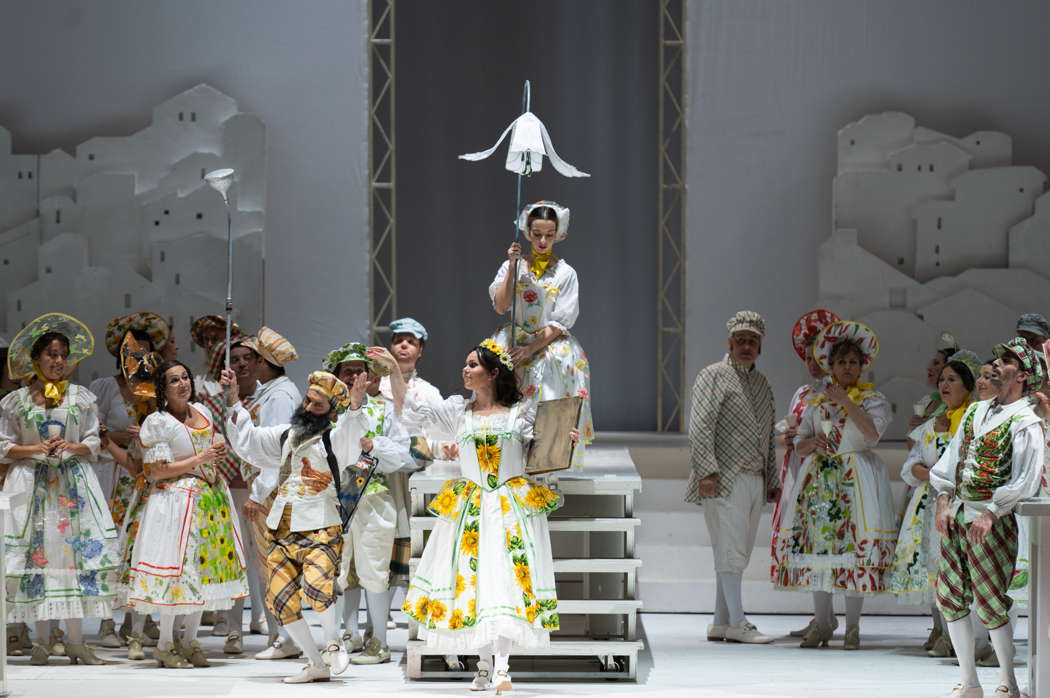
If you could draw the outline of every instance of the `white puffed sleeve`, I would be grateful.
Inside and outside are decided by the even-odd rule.
[[[89,389],[77,385],[76,399],[77,413],[77,440],[90,450],[90,455],[93,460],[98,459],[101,446],[101,440],[99,434],[99,424],[98,409],[95,396]]]
[[[227,410],[226,433],[230,446],[238,457],[259,468],[280,468],[283,446],[281,437],[288,428],[287,424],[263,427],[255,427],[246,409],[239,403]]]
[[[866,439],[869,448],[873,448],[882,437],[885,431],[893,420],[892,406],[885,396],[880,393],[876,392],[861,403],[861,407],[871,416],[878,436],[875,440]]]
[[[1041,420],[1034,420],[1024,427],[1016,428],[1012,437],[1013,462],[1009,482],[995,490],[987,507],[996,517],[1001,517],[1011,512],[1021,500],[1033,497],[1038,493],[1044,468],[1045,444]]]
[[[495,296],[498,291],[505,282],[506,277],[509,272],[509,260],[505,260],[501,265],[494,279],[490,284],[489,289],[489,295],[495,309]]]
[[[377,469],[383,473],[390,473],[402,470],[416,470],[416,465],[409,452],[410,440],[407,432],[394,413],[393,403],[387,402],[385,406],[386,413],[384,419],[384,433],[373,438],[373,448],[372,455],[378,459]]]
[[[548,325],[568,335],[579,314],[579,289],[578,278],[575,270],[562,260],[558,264],[559,268],[556,277],[556,284],[558,292],[549,316]]]
[[[19,394],[21,390],[16,390],[5,396],[0,402],[0,463],[11,463],[15,461],[5,457],[12,447],[18,445],[31,445],[20,443],[19,412],[21,401]]]
[[[517,415],[514,427],[515,430],[524,443],[531,441],[535,437],[534,426],[539,402],[531,402],[528,406],[520,410]]]
[[[436,403],[422,399],[410,391],[406,396],[405,404],[402,413],[402,420],[408,430],[419,429],[438,439],[454,440],[458,435],[463,419],[465,400],[461,395],[454,395],[442,401]]]
[[[954,497],[956,488],[956,477],[959,464],[958,459],[963,438],[964,429],[961,425],[956,431],[948,445],[944,450],[937,462],[930,470],[930,485],[937,492],[938,496],[943,495]],[[965,423],[966,419],[974,412],[980,403],[974,402],[963,415],[961,423]]]
[[[175,420],[165,412],[155,412],[146,417],[140,428],[139,439],[143,447],[143,463],[148,464],[164,462],[169,463],[174,461],[171,445],[171,433]]]

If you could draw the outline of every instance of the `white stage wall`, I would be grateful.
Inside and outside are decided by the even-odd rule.
[[[1030,0],[1009,3],[888,0],[796,0],[775,3],[758,0],[691,0],[688,4],[688,241],[687,376],[690,383],[701,367],[721,357],[725,346],[724,320],[736,309],[752,308],[766,315],[769,335],[759,366],[770,378],[780,410],[800,382],[802,369],[788,342],[792,322],[817,300],[817,246],[831,236],[832,182],[836,169],[837,130],[869,113],[904,111],[928,128],[961,136],[980,130],[1000,131],[1013,137],[1013,164],[1033,166],[1050,173],[1050,94],[1043,88],[1050,51],[1043,32],[1050,19],[1050,5]],[[1050,299],[1033,299],[1032,311],[1048,312]],[[926,356],[919,356],[914,370],[922,382]],[[951,329],[958,318],[946,318],[943,329]]]
[[[11,131],[14,153],[38,153],[61,147],[72,152],[76,145],[94,136],[124,136],[147,126],[154,106],[202,82],[236,99],[241,110],[257,115],[266,126],[269,145],[265,288],[265,322],[293,339],[303,359],[289,367],[293,378],[303,380],[330,348],[367,332],[367,16],[362,0],[313,0],[307,3],[266,0],[143,2],[136,0],[2,0],[0,14],[0,122]],[[199,358],[183,345],[183,356],[194,366]]]

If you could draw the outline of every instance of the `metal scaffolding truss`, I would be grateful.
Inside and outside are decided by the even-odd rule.
[[[369,48],[369,171],[370,288],[369,315],[371,342],[380,343],[380,334],[386,332],[397,311],[396,280],[396,196],[395,141],[395,0],[368,0]]]
[[[683,431],[685,411],[685,308],[686,304],[685,263],[686,201],[685,168],[686,123],[685,118],[685,61],[686,43],[685,38],[686,0],[660,0],[659,76],[658,173],[658,251],[657,332],[658,373],[657,396],[657,430],[663,432]]]

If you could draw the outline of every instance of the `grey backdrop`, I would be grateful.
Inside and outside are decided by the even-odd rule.
[[[831,232],[831,187],[836,165],[836,130],[868,113],[900,109],[913,115],[920,125],[960,136],[979,130],[999,130],[1013,136],[1015,164],[1033,165],[1050,174],[1050,99],[1045,74],[1050,55],[1045,29],[1050,25],[1050,3],[1026,0],[1008,2],[937,0],[813,0],[781,2],[758,0],[689,0],[688,266],[687,371],[690,382],[701,367],[721,357],[725,346],[725,319],[736,309],[751,308],[766,315],[769,335],[760,364],[771,380],[780,410],[803,378],[802,366],[789,346],[791,325],[816,299],[816,248]],[[917,357],[916,375],[923,376],[926,357]]]
[[[397,0],[399,313],[422,320],[433,334],[420,370],[445,392],[463,390],[459,373],[468,350],[505,320],[493,312],[486,290],[513,239],[515,176],[503,168],[507,142],[488,160],[473,163],[455,159],[458,154],[488,149],[519,111],[523,80],[533,81],[532,110],[545,122],[559,155],[593,177],[573,180],[557,174],[548,163],[525,183],[525,200],[553,199],[572,208],[570,237],[555,248],[578,272],[581,286],[581,316],[573,329],[591,360],[595,424],[599,430],[650,430],[655,428],[654,325],[656,248],[653,241],[656,213],[657,3],[646,0],[607,2],[600,0],[508,2]]]
[[[320,356],[351,336],[364,337],[367,326],[367,82],[365,8],[360,0],[247,0],[155,2],[136,0],[1,0],[0,5],[0,122],[12,132],[14,152],[45,152],[58,147],[69,149],[91,136],[124,136],[148,124],[153,106],[203,81],[236,99],[242,110],[256,113],[268,127],[269,183],[265,321],[293,341],[303,358],[289,369],[297,381],[319,365]]]

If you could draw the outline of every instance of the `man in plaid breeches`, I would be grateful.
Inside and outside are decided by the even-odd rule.
[[[279,471],[276,488],[266,522],[267,604],[298,647],[306,654],[310,661],[298,674],[283,679],[287,684],[329,680],[331,674],[341,674],[349,664],[349,656],[339,640],[335,595],[342,545],[343,522],[335,482],[352,476],[362,448],[371,449],[364,409],[366,376],[357,376],[351,388],[331,374],[320,370],[310,374],[302,405],[294,411],[290,425],[256,426],[238,398],[237,384],[231,371],[223,371],[223,383],[227,388],[227,402],[231,409],[225,426],[229,441],[238,455],[257,467]],[[303,600],[318,613],[325,639],[324,650],[320,651],[302,614]]]
[[[979,619],[988,629],[1000,667],[1000,684],[994,694],[996,698],[1019,698],[1020,693],[1013,670],[1014,648],[1009,612],[1012,602],[1007,593],[1014,571],[1018,545],[1018,526],[1013,510],[1020,501],[1037,494],[1044,464],[1044,439],[1042,421],[1033,410],[1027,394],[1042,385],[1044,374],[1042,362],[1020,336],[996,348],[991,380],[999,392],[995,398],[974,403],[963,416],[961,425],[930,474],[930,486],[937,492],[936,527],[941,536],[941,559],[937,584],[937,600],[960,665],[963,680],[953,688],[949,698],[980,698],[984,695],[976,673],[974,631],[968,616],[973,605]]]

